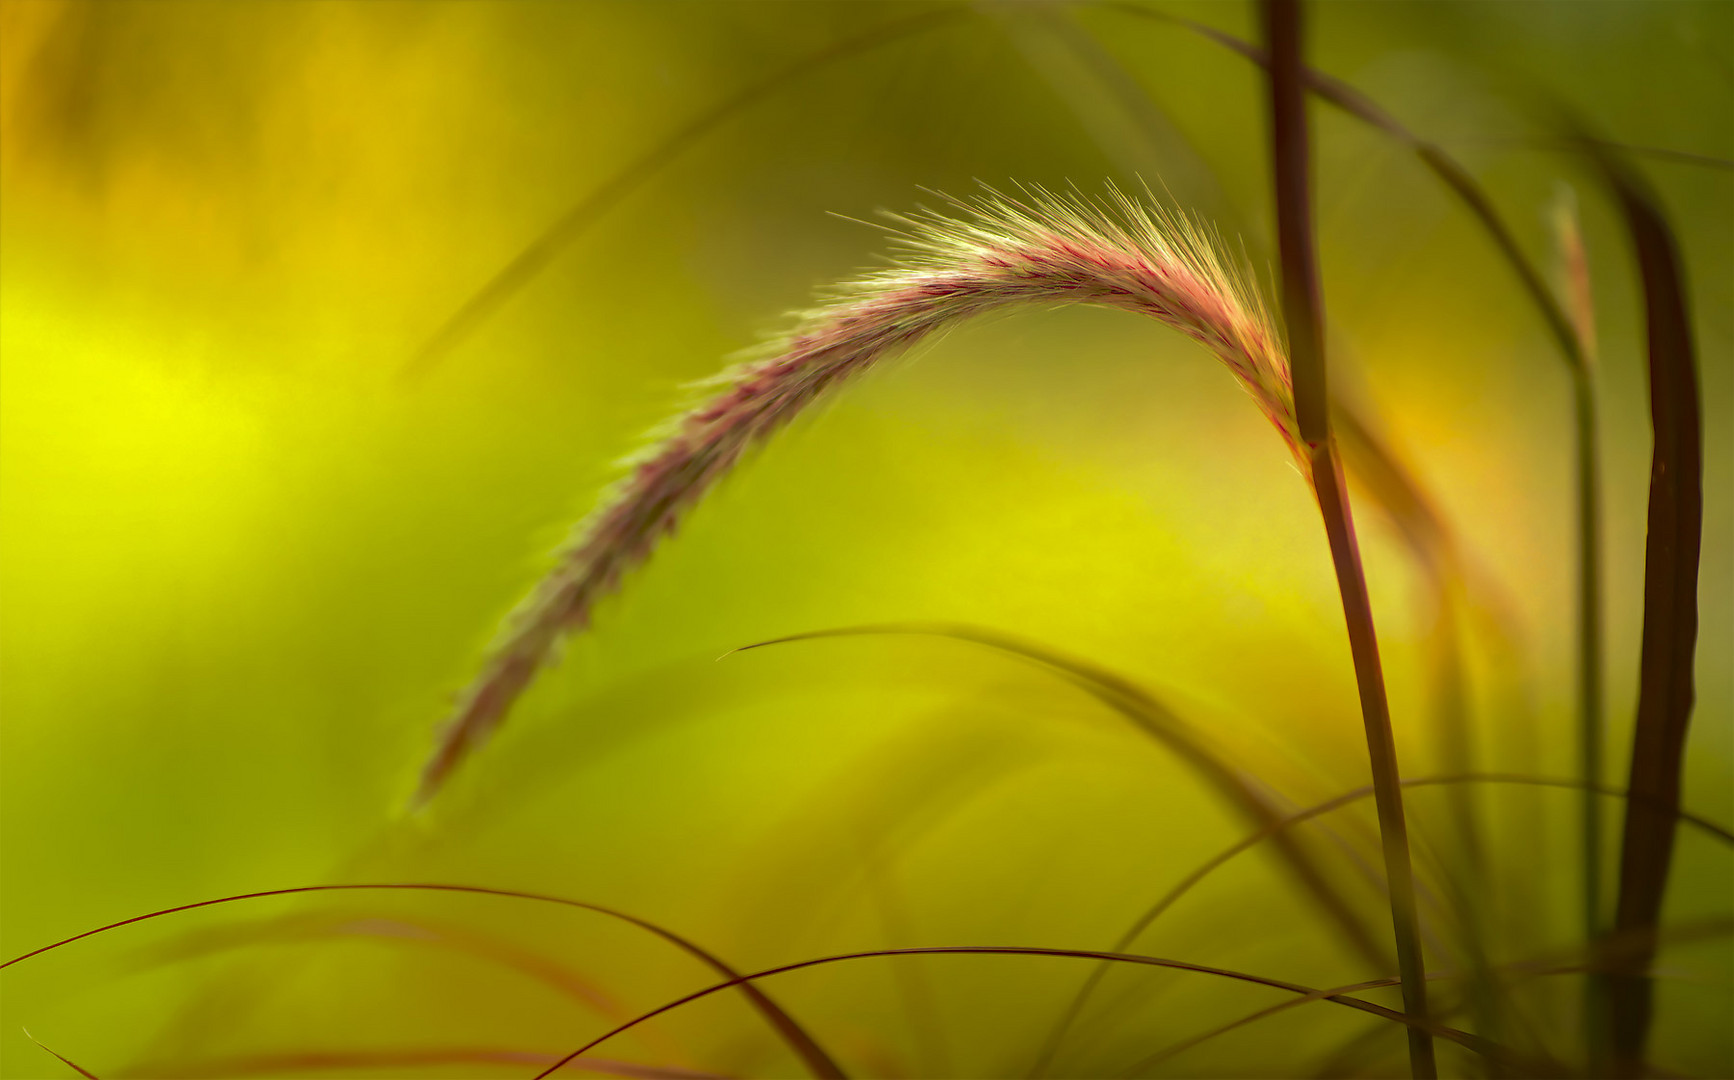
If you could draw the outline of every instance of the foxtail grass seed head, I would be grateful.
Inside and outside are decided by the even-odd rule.
[[[1145,314],[1197,341],[1226,365],[1288,445],[1305,477],[1310,463],[1298,433],[1285,348],[1252,284],[1213,234],[1181,214],[1150,208],[1114,189],[1101,201],[1028,189],[1015,198],[992,193],[975,202],[954,202],[956,217],[930,212],[897,217],[899,253],[890,267],[839,289],[763,357],[706,382],[713,394],[660,429],[624,478],[577,529],[552,570],[513,615],[484,670],[465,692],[424,769],[416,802],[429,799],[460,762],[492,733],[563,637],[586,626],[597,601],[614,588],[744,454],[852,376],[943,329],[989,311],[1029,304],[1085,303]]]

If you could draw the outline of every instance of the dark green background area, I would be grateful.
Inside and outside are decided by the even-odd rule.
[[[747,968],[890,944],[1105,945],[1165,888],[1246,830],[1185,767],[1072,686],[1001,656],[935,638],[842,638],[715,658],[736,646],[801,630],[927,618],[982,624],[1088,658],[1147,685],[1298,806],[1367,782],[1343,621],[1315,508],[1275,434],[1216,361],[1178,335],[1120,312],[1035,309],[968,326],[874,373],[756,454],[611,601],[428,813],[401,813],[435,728],[503,617],[648,429],[827,286],[884,262],[891,213],[1010,185],[1149,188],[1214,223],[1268,286],[1274,244],[1258,69],[1188,30],[1100,6],[985,5],[794,80],[682,148],[433,364],[413,360],[444,320],[561,215],[686,123],[791,62],[933,6],[866,3],[0,3],[0,810],[0,951],[8,956],[113,919],[227,893],[336,880],[450,881],[552,892],[619,907],[677,928]],[[1686,805],[1734,822],[1734,170],[1734,6],[1727,3],[1314,3],[1310,58],[1458,156],[1487,188],[1536,262],[1554,267],[1550,211],[1564,197],[1581,206],[1596,295],[1604,414],[1611,782],[1623,782],[1637,671],[1650,434],[1634,269],[1609,201],[1539,120],[1561,102],[1610,140],[1721,159],[1639,158],[1681,233],[1698,335],[1707,455],[1701,631]],[[65,1075],[19,1028],[103,1076],[188,1075],[196,1062],[289,1051],[491,1046],[565,1052],[601,1030],[597,1012],[511,957],[556,965],[636,1013],[700,986],[710,975],[654,939],[581,914],[476,898],[352,896],[221,908],[111,934],[1,973],[0,1074]],[[1368,406],[1500,591],[1518,639],[1468,642],[1484,766],[1564,777],[1574,770],[1570,391],[1547,331],[1482,233],[1402,146],[1340,114],[1315,107],[1320,243],[1334,376]],[[784,977],[776,992],[860,1075],[1019,1075],[1085,969],[1070,961],[962,957],[843,965]],[[1140,950],[1328,987],[1368,976],[1271,860],[1236,860],[1160,921]],[[1575,940],[1575,799],[1567,791],[1486,792],[1500,961],[1543,956]],[[1094,1076],[1278,1000],[1270,991],[1154,971],[1116,975],[1059,1067]],[[1440,770],[1425,676],[1429,603],[1392,526],[1358,502],[1405,773]],[[1734,951],[1719,937],[1665,952],[1655,1061],[1694,1076],[1734,1071]],[[795,1062],[739,1000],[719,995],[613,1046],[614,1057],[742,1074],[793,1075]],[[1162,1075],[1260,1075],[1315,1068],[1372,1021],[1315,1003],[1176,1057]],[[1729,914],[1730,851],[1683,835],[1668,915],[1678,923]],[[1525,986],[1521,1022],[1562,1055],[1576,1045],[1575,978]],[[1436,788],[1409,797],[1426,880],[1448,806]],[[1250,5],[1151,4],[1253,38]],[[1349,848],[1375,852],[1367,805],[1326,821]],[[500,1065],[421,1065],[347,1075],[496,1076]],[[1402,1068],[1402,1033],[1371,1035],[1370,1072]],[[1330,849],[1375,926],[1386,925],[1355,861]]]

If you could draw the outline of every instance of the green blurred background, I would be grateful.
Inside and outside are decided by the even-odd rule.
[[[1317,511],[1270,429],[1220,366],[1179,336],[1124,313],[1028,310],[964,329],[865,380],[770,445],[692,517],[425,815],[400,813],[437,723],[502,618],[645,429],[824,286],[876,265],[889,247],[875,215],[1011,182],[1149,185],[1215,221],[1267,281],[1272,249],[1260,78],[1248,62],[1179,28],[1096,7],[984,6],[812,72],[724,122],[631,192],[437,363],[406,376],[419,347],[487,280],[574,204],[692,118],[795,59],[933,6],[854,3],[0,3],[0,275],[5,955],[133,913],[229,893],[334,880],[451,881],[563,893],[662,921],[748,968],[888,944],[1105,945],[1172,882],[1247,829],[1186,768],[1073,687],[999,655],[936,638],[839,638],[715,659],[733,646],[803,630],[917,618],[974,622],[1084,656],[1146,684],[1300,806],[1367,782],[1351,669]],[[196,1075],[198,1063],[277,1053],[469,1047],[564,1053],[602,1029],[577,980],[635,1013],[706,983],[710,974],[646,934],[584,914],[484,898],[341,896],[210,909],[88,941],[5,973],[0,1073],[68,1076],[19,1027],[101,1075]],[[1322,257],[1335,363],[1502,591],[1517,637],[1470,644],[1483,765],[1564,777],[1574,769],[1569,384],[1544,328],[1483,236],[1402,147],[1338,114],[1315,108]],[[1562,99],[1612,140],[1734,158],[1734,5],[1318,3],[1310,57],[1461,157],[1487,186],[1532,256],[1552,266],[1548,213],[1569,184],[1582,206],[1602,332],[1612,781],[1621,783],[1635,691],[1649,441],[1640,316],[1626,242],[1602,195],[1534,122],[1536,103]],[[1018,1075],[1084,969],[1072,961],[965,957],[837,965],[770,985],[859,1075]],[[1686,804],[1721,823],[1734,821],[1733,174],[1723,165],[1644,159],[1680,232],[1693,291],[1708,441],[1701,634]],[[1210,879],[1140,942],[1140,950],[1326,986],[1368,977],[1272,862],[1252,854]],[[1485,793],[1504,960],[1570,947],[1576,934],[1574,796],[1525,788]],[[1270,991],[1150,970],[1117,975],[1058,1068],[1096,1076],[1279,998]],[[1429,599],[1393,528],[1363,502],[1362,526],[1406,773],[1439,771],[1426,677]],[[1174,1058],[1165,1075],[1298,1075],[1366,1031],[1366,1071],[1401,1070],[1401,1032],[1316,1004]],[[1720,939],[1666,952],[1656,1062],[1684,1074],[1729,1075],[1734,954]],[[799,1067],[740,1001],[720,995],[612,1046],[617,1058],[785,1076]],[[1680,841],[1670,916],[1728,915],[1730,852],[1690,833]],[[1572,1051],[1575,985],[1536,985],[1524,1000],[1546,1046]],[[426,1063],[305,1075],[529,1076],[527,1065]],[[1161,4],[1246,38],[1257,34],[1248,4]],[[1435,788],[1409,797],[1422,843],[1444,830],[1446,798]],[[1366,808],[1329,819],[1352,840],[1371,826]]]

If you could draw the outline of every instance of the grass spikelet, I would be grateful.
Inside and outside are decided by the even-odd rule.
[[[1283,345],[1246,275],[1235,269],[1212,234],[1183,215],[1147,208],[1115,189],[1101,202],[1026,188],[1017,199],[990,192],[976,203],[954,202],[957,217],[930,212],[892,218],[903,226],[900,255],[889,268],[841,289],[761,358],[712,379],[715,393],[665,426],[623,480],[577,528],[557,563],[513,616],[484,670],[465,692],[423,770],[416,805],[430,799],[465,757],[489,737],[565,636],[586,627],[598,600],[613,589],[745,454],[850,378],[951,326],[987,312],[1028,304],[1087,303],[1144,314],[1194,339],[1224,363],[1275,427],[1308,476]]]

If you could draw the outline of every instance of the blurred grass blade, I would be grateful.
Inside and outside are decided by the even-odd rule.
[[[1524,253],[1489,198],[1465,168],[1437,144],[1422,138],[1352,85],[1314,68],[1304,67],[1301,74],[1306,90],[1338,109],[1382,131],[1409,147],[1469,210],[1518,277],[1570,366],[1582,366],[1581,350],[1570,321],[1540,273]],[[1203,23],[1121,0],[1097,0],[1096,6],[1181,27],[1231,50],[1268,69],[1270,56],[1265,49]]]
[[[740,91],[687,123],[600,185],[527,246],[441,325],[404,368],[402,378],[411,379],[423,376],[436,366],[451,350],[536,277],[560,253],[591,227],[600,217],[678,157],[682,152],[730,119],[804,77],[837,62],[964,16],[966,8],[946,7],[892,21],[807,56]]]
[[[1118,1075],[1127,1077],[1144,1075],[1157,1066],[1199,1045],[1275,1014],[1320,1000],[1371,989],[1380,989],[1398,985],[1399,979],[1387,978],[1340,986],[1327,990],[1316,990],[1300,997],[1286,1000],[1205,1032],[1150,1055],[1122,1070]],[[1435,975],[1428,978],[1436,979],[1443,977]]]
[[[1079,25],[1070,8],[1030,3],[1000,3],[985,7],[1032,69],[1048,84],[1107,158],[1127,178],[1137,183],[1159,182],[1169,195],[1208,219],[1222,223],[1225,202],[1214,172],[1153,96],[1095,37]]]
[[[899,1007],[913,1044],[917,1074],[929,1076],[955,1076],[935,989],[920,958],[908,957],[893,963],[891,972]],[[917,940],[905,901],[886,852],[876,840],[863,836],[859,845],[859,860],[866,891],[881,933],[890,944]]]
[[[199,1061],[162,1066],[151,1065],[136,1067],[130,1071],[139,1076],[172,1076],[179,1080],[230,1080],[234,1077],[332,1070],[383,1069],[425,1066],[486,1065],[544,1067],[558,1059],[557,1053],[482,1047],[434,1047],[393,1050],[310,1050]],[[585,1056],[570,1063],[569,1068],[596,1075],[644,1080],[732,1080],[726,1074]]]
[[[159,962],[175,962],[253,945],[361,937],[384,942],[448,950],[517,971],[604,1016],[615,1019],[625,1017],[625,1007],[603,988],[543,954],[458,925],[392,916],[327,915],[311,913],[263,923],[243,924],[196,931],[159,951]]]
[[[713,954],[689,940],[650,921],[609,908],[551,895],[479,886],[439,883],[391,883],[347,883],[301,886],[230,895],[152,911],[104,925],[31,950],[0,963],[0,970],[84,939],[130,925],[203,908],[257,899],[330,892],[429,892],[480,895],[558,905],[587,911],[631,924],[665,940],[726,978],[736,978],[735,970]],[[830,1080],[843,1080],[846,1074],[793,1018],[754,985],[741,983],[748,1000],[816,1076]]]
[[[1653,432],[1638,703],[1628,787],[1637,797],[1628,803],[1624,824],[1615,931],[1652,936],[1660,919],[1673,853],[1676,819],[1667,811],[1679,805],[1685,743],[1695,696],[1693,670],[1698,623],[1697,595],[1703,511],[1701,425],[1696,364],[1684,273],[1677,242],[1659,200],[1643,179],[1615,157],[1592,147],[1590,156],[1615,198],[1630,236],[1642,282]],[[1651,1023],[1653,988],[1646,974],[1655,949],[1653,941],[1639,947],[1624,971],[1610,978],[1611,1037],[1615,1068],[1621,1075],[1639,1075]]]
[[[1244,1016],[1154,1054],[1123,1071],[1122,1075],[1142,1075],[1157,1065],[1201,1044],[1268,1017],[1327,997],[1396,985],[1397,979],[1381,979],[1333,988],[1286,1000]],[[1606,960],[1608,953],[1594,946],[1581,946],[1573,950],[1576,960],[1563,961],[1558,959],[1525,961],[1502,965],[1502,972],[1519,973],[1531,976],[1555,976],[1581,973],[1600,956]],[[1734,919],[1716,919],[1668,932],[1666,936],[1670,944],[1721,937],[1734,932]],[[1448,975],[1429,975],[1430,981],[1452,977]]]
[[[1592,369],[1597,351],[1594,309],[1589,268],[1575,198],[1569,188],[1561,188],[1551,215],[1556,250],[1574,331],[1585,367]],[[1585,940],[1594,940],[1602,931],[1601,899],[1603,834],[1599,801],[1587,788],[1581,808],[1581,836]],[[1599,783],[1605,775],[1605,724],[1599,680],[1584,679],[1579,688],[1584,704],[1580,714],[1579,745],[1580,774],[1587,783]],[[1580,646],[1586,659],[1592,646],[1599,655],[1602,632],[1600,607],[1584,606]],[[1580,519],[1582,542],[1589,555],[1586,565],[1599,560],[1600,536],[1599,515],[1592,513]],[[1579,393],[1580,426],[1594,427],[1594,401]],[[1597,484],[1580,489],[1579,507],[1594,504]],[[1580,487],[1593,475],[1598,463],[1592,459],[1581,464]],[[1580,590],[1596,588],[1596,581],[1582,581]],[[1581,671],[1590,665],[1580,663]]]
[[[962,624],[908,623],[841,628],[797,634],[750,645],[738,651],[826,638],[893,634],[943,637],[979,645],[1028,661],[1063,678],[1103,703],[1185,762],[1234,809],[1258,829],[1260,837],[1271,836],[1279,859],[1348,943],[1373,970],[1388,969],[1389,959],[1321,866],[1298,841],[1279,827],[1291,815],[1266,787],[1215,752],[1194,728],[1138,685],[1097,665],[994,631]],[[1105,969],[1094,971],[1049,1034],[1030,1069],[1031,1077],[1045,1072],[1061,1048],[1069,1030]],[[1113,947],[1122,949],[1128,942],[1124,939]]]
[[[58,1060],[81,1076],[93,1080],[100,1080],[97,1076],[48,1046],[38,1039],[26,1029],[21,1029],[27,1038],[38,1047]]]
[[[936,636],[976,644],[1023,659],[1064,678],[1110,708],[1183,761],[1232,808],[1259,829],[1267,829],[1288,817],[1287,809],[1263,784],[1216,752],[1200,733],[1151,694],[1118,674],[1060,652],[987,629],[961,624],[935,623],[904,623],[842,628],[797,634],[750,645],[738,651],[827,638],[884,635]],[[1281,836],[1275,842],[1282,862],[1366,963],[1376,969],[1388,967],[1390,960],[1318,863],[1297,841]]]
[[[1395,745],[1370,602],[1339,457],[1331,432],[1321,293],[1313,235],[1310,150],[1303,54],[1303,11],[1299,0],[1264,0],[1260,10],[1268,50],[1270,139],[1280,265],[1282,309],[1287,330],[1297,423],[1312,458],[1311,475],[1336,574],[1360,699],[1379,822],[1404,1010],[1419,1023],[1408,1030],[1412,1073],[1415,1080],[1429,1080],[1438,1074],[1428,1022],[1427,992],[1414,881]]]
[[[1124,931],[1108,951],[1121,952],[1132,946],[1168,910],[1208,876],[1240,854],[1295,827],[1374,795],[1374,787],[1364,786],[1294,812],[1237,841],[1184,876]],[[1400,781],[1404,788],[1498,784],[1583,789],[1582,781],[1504,773],[1489,773],[1410,778]],[[1055,1037],[1043,1060],[1043,1065],[1058,1048],[1058,1042],[1081,1014],[1106,974],[1106,966],[1098,966],[1069,1004]],[[1734,831],[1676,807],[1673,816],[1734,848]],[[1593,793],[1606,796],[1630,797],[1617,789],[1598,786]]]
[[[1291,828],[1374,795],[1373,786],[1366,786],[1349,791],[1325,801],[1297,811],[1242,839],[1210,859],[1180,881],[1125,932],[1113,947],[1114,952],[1127,948],[1139,938],[1157,918],[1213,871],[1237,855]],[[1499,784],[1582,789],[1582,781],[1514,774],[1490,773],[1411,778],[1401,781],[1404,789],[1446,785]],[[1657,804],[1656,810],[1700,830],[1730,847],[1734,847],[1734,832],[1708,819],[1675,807],[1667,811]],[[1595,793],[1637,801],[1628,793],[1606,787],[1598,787]]]
[[[1506,1048],[1474,1034],[1419,1020],[1407,1014],[1344,994],[1239,971],[1149,956],[1057,948],[997,946],[933,946],[925,947],[871,950],[820,957],[759,971],[701,989],[648,1012],[601,1035],[536,1076],[535,1080],[543,1080],[594,1048],[636,1026],[678,1008],[740,984],[808,968],[865,959],[917,955],[1015,956],[1095,960],[1167,968],[1269,987],[1304,996],[1314,996],[1409,1027],[1425,1026],[1430,1035],[1447,1039],[1491,1061],[1522,1070],[1524,1075],[1539,1077],[1566,1075],[1554,1063],[1518,1056]]]

